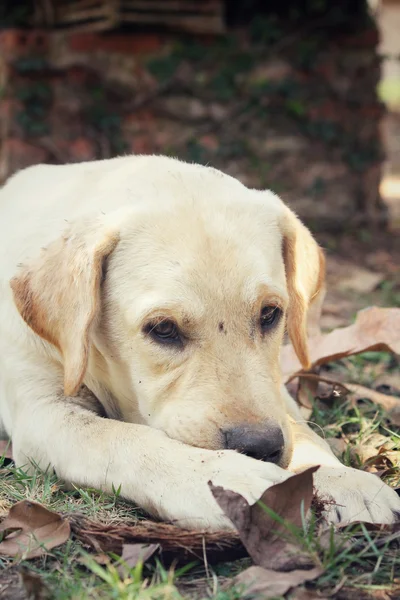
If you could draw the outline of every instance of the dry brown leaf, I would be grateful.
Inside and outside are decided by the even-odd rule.
[[[269,488],[261,497],[259,502],[251,506],[240,494],[210,484],[211,490],[219,505],[235,526],[244,545],[255,564],[269,569],[290,571],[300,567],[313,565],[310,557],[300,550],[289,530],[287,524],[298,528],[302,527],[303,517],[309,510],[313,497],[313,474],[319,467],[313,467]],[[264,509],[264,505],[286,521],[281,524]]]
[[[350,456],[359,464],[364,464],[370,459],[377,456],[379,454],[383,460],[383,455],[391,452],[393,444],[387,436],[374,432],[366,437],[364,436],[362,440],[357,442],[350,447]]]
[[[70,536],[70,524],[58,514],[51,511],[39,504],[25,500],[12,506],[8,515],[0,525],[0,531],[6,535],[0,545],[0,555],[27,559],[36,557],[44,554],[49,550],[64,543]]]
[[[371,350],[388,351],[400,354],[400,308],[384,308],[372,307],[358,312],[355,323],[347,327],[337,329],[327,334],[309,339],[310,356],[312,368],[348,356]],[[291,345],[283,347],[281,355],[281,365],[283,374],[287,380],[302,369]]]
[[[12,446],[10,441],[6,440],[0,440],[0,457],[4,457],[12,460],[13,456],[12,455]]]
[[[319,374],[306,372],[302,372],[293,376],[286,384],[287,389],[291,395],[296,397],[302,417],[308,421],[312,413],[312,400],[317,398],[326,402],[331,402],[340,397],[344,398],[349,394],[349,390],[340,382],[335,380],[320,376]],[[296,378],[298,381],[297,386],[295,382]]]
[[[156,551],[160,546],[157,544],[152,544],[148,545],[142,544],[124,544],[122,551],[122,559],[126,564],[129,568],[133,568],[139,562],[144,562],[148,560]]]
[[[400,398],[381,393],[361,385],[352,383],[346,383],[345,386],[355,397],[354,400],[366,399],[370,400],[379,405],[383,407],[387,411],[400,408]]]
[[[372,292],[381,282],[384,278],[384,274],[368,271],[364,269],[357,268],[349,273],[347,270],[347,277],[339,280],[338,284],[338,288],[340,291],[345,290],[345,291],[350,290],[358,293],[359,294],[366,294]]]
[[[297,378],[298,380],[298,388],[296,394],[296,398],[300,405],[307,408],[312,408],[312,404],[310,402],[310,397],[316,398],[317,397],[322,400],[327,401],[335,400],[340,397],[344,398],[350,393],[348,387],[340,381],[321,376],[317,373],[301,372],[291,377],[288,383],[290,383]],[[305,398],[304,393],[307,392],[307,399]]]
[[[369,293],[373,291],[385,277],[385,275],[380,268],[379,271],[368,269],[356,262],[333,256],[326,256],[326,271],[328,282],[328,293],[345,290],[346,291],[351,290],[361,294]]]
[[[139,562],[145,563],[159,548],[159,544],[124,544],[122,550],[122,555],[121,557],[122,561],[118,568],[119,573],[123,577],[127,574],[127,570],[134,568]]]
[[[297,390],[294,386],[291,393],[296,396],[297,401],[302,409],[311,412],[312,408],[310,398],[317,398],[326,402],[346,397],[349,393],[353,394],[352,402],[363,399],[368,399],[381,406],[387,411],[387,417],[392,424],[400,427],[400,397],[385,394],[358,384],[352,383],[345,383],[307,372],[302,372],[291,376],[288,382],[290,385],[297,377],[298,381]]]
[[[363,469],[369,472],[374,473],[380,477],[398,473],[398,467],[400,463],[400,451],[396,450],[392,450],[386,446],[380,446],[378,453],[375,448],[375,454],[367,458],[364,462]]]
[[[317,578],[323,571],[320,567],[316,567],[310,570],[294,570],[290,572],[283,572],[266,569],[258,566],[252,566],[234,578],[233,583],[242,587],[242,597],[251,596],[252,600],[261,600],[279,597],[285,594],[291,589],[296,587],[306,582]]]
[[[388,395],[355,383],[344,383],[320,376],[316,374],[307,372],[294,375],[289,380],[290,384],[296,377],[299,381],[297,391],[296,398],[300,406],[309,411],[311,410],[310,397],[316,397],[326,402],[334,399],[345,398],[350,392],[353,396],[352,401],[356,402],[357,400],[368,399],[381,406],[387,411],[387,417],[392,424],[400,427],[400,398],[396,396]],[[319,389],[322,384],[325,388],[325,393],[321,394]]]

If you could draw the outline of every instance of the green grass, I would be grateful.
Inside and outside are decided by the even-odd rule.
[[[48,508],[57,512],[83,512],[87,517],[95,518],[104,522],[111,523],[116,521],[121,522],[141,517],[140,512],[131,504],[121,499],[117,490],[113,496],[91,489],[79,489],[67,490],[52,472],[42,472],[38,469],[34,470],[33,474],[26,473],[23,469],[17,468],[11,463],[6,465],[4,459],[0,458],[0,510],[3,514],[11,505],[21,500],[28,499],[42,504]]]
[[[192,564],[166,568],[161,562],[150,561],[144,568],[141,564],[130,570],[126,567],[121,577],[118,570],[121,560],[109,554],[107,564],[97,564],[95,555],[73,538],[64,545],[51,551],[47,556],[19,563],[10,559],[0,558],[0,583],[6,568],[14,564],[40,576],[55,600],[109,598],[132,600],[180,600],[186,598],[225,600],[237,600],[247,598],[245,590],[228,586],[229,579],[249,565],[248,559],[215,565]],[[400,551],[388,542],[382,542],[363,525],[351,526],[339,537],[333,534],[320,540],[318,521],[314,518],[300,530],[292,531],[299,546],[310,554],[316,563],[324,567],[324,574],[306,587],[333,598],[341,591],[341,598],[365,598],[400,597],[400,582],[394,578],[400,571]],[[66,513],[81,513],[92,519],[107,523],[131,522],[144,517],[135,506],[121,498],[117,489],[114,494],[101,493],[95,490],[65,489],[54,474],[37,470],[31,475],[0,458],[0,515],[5,514],[11,505],[23,499],[34,500],[57,512]],[[400,455],[400,432],[390,425],[383,410],[368,401],[353,403],[350,397],[345,400],[332,402],[329,406],[321,402],[315,402],[310,421],[317,430],[322,428],[327,438],[346,438],[347,447],[341,459],[348,465],[362,467],[362,462],[353,451],[369,441],[373,435],[380,434],[385,436],[391,449]],[[332,377],[339,373],[344,380],[371,385],[378,375],[397,367],[393,357],[384,353],[370,353],[361,357],[354,357],[336,363],[330,373]],[[387,475],[387,482],[396,487],[400,482],[400,468],[395,475]]]
[[[70,568],[68,562],[64,561],[61,570],[50,570],[44,578],[49,589],[58,588],[54,597],[60,600],[67,600],[71,598],[112,598],[126,600],[134,600],[138,599],[149,600],[164,599],[179,600],[183,597],[174,583],[180,576],[184,570],[175,571],[171,569],[167,570],[158,562],[155,568],[145,573],[141,562],[134,569],[126,569],[126,574],[122,577],[112,562],[105,566],[101,566],[89,555],[81,551],[75,556],[81,563],[79,567]],[[65,571],[69,573],[70,577],[63,577]],[[62,586],[58,583],[62,574]],[[43,578],[43,572],[39,571],[41,574]]]

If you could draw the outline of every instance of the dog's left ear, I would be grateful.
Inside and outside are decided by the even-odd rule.
[[[290,209],[285,206],[282,223],[283,243],[283,252],[289,297],[289,304],[287,316],[287,328],[290,339],[299,360],[305,369],[310,368],[310,361],[307,340],[308,323],[312,312],[316,312],[316,317],[319,318],[320,310],[325,293],[325,258],[322,250],[316,242],[310,232]]]

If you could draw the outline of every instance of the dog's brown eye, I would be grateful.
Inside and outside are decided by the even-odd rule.
[[[164,320],[157,323],[149,324],[146,328],[146,332],[153,337],[154,340],[163,343],[180,343],[181,339],[178,329],[176,325],[173,321],[169,320]]]
[[[262,309],[261,314],[260,321],[262,330],[265,331],[271,328],[281,315],[281,311],[279,307],[275,306],[267,306]]]

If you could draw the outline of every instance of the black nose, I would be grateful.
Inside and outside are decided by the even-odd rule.
[[[277,425],[271,425],[264,427],[257,427],[246,425],[241,426],[237,426],[229,430],[224,431],[226,449],[233,449],[256,459],[277,464],[279,463],[282,457],[284,446],[284,438],[281,428]]]

